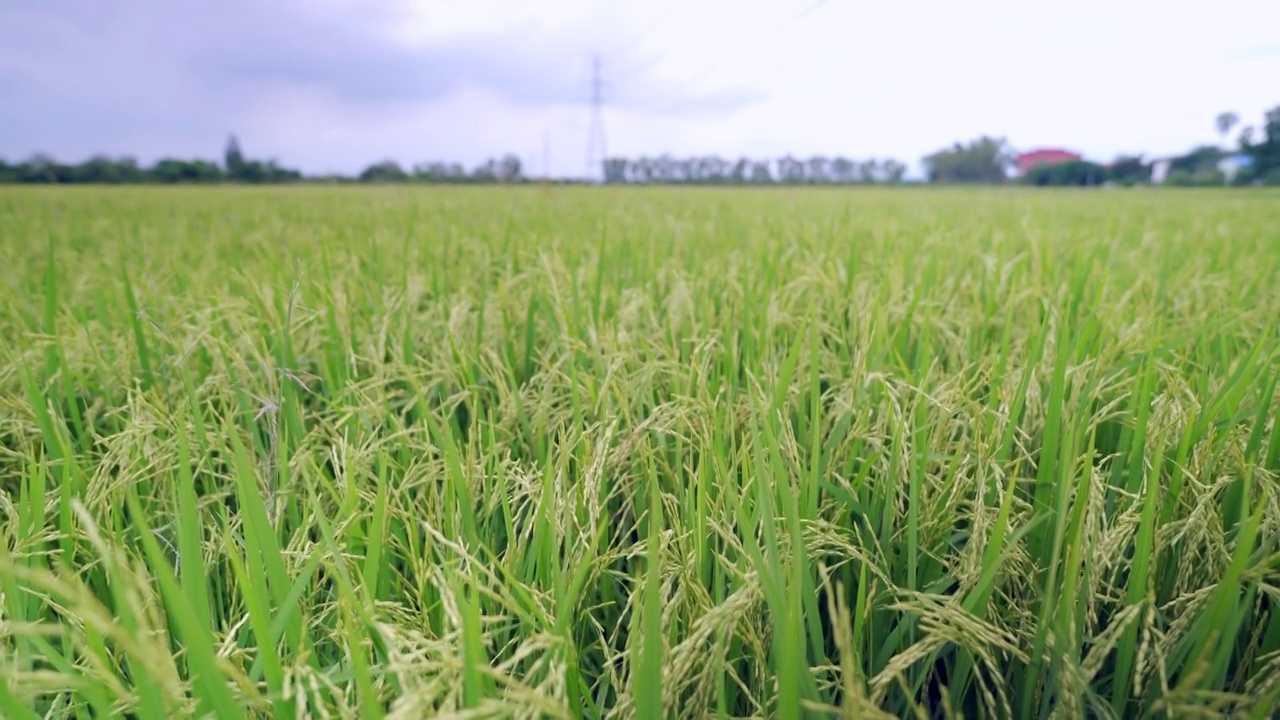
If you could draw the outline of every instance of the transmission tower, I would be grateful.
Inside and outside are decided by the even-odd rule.
[[[586,179],[590,181],[595,178],[597,173],[602,173],[602,165],[607,155],[603,109],[604,105],[602,90],[601,61],[598,55],[593,57],[591,113],[586,161]]]

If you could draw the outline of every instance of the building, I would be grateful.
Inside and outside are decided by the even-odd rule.
[[[1033,168],[1046,165],[1054,165],[1069,162],[1076,162],[1082,160],[1082,155],[1067,150],[1052,148],[1045,148],[1019,154],[1015,159],[1015,165],[1018,176],[1024,175]]]
[[[1250,169],[1253,165],[1253,159],[1250,155],[1236,154],[1224,157],[1218,163],[1217,168],[1222,173],[1225,183],[1231,184],[1242,170]]]
[[[1167,177],[1171,169],[1175,157],[1164,157],[1152,158],[1149,162],[1151,169],[1151,184],[1158,185],[1163,183]]]

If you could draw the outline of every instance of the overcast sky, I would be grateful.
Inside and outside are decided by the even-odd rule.
[[[546,146],[553,175],[584,173],[593,52],[602,58],[609,154],[836,155],[901,159],[911,164],[937,147],[985,133],[1005,136],[1019,149],[1061,145],[1102,161],[1122,152],[1169,153],[1216,140],[1214,116],[1232,109],[1251,125],[1280,100],[1280,0],[1076,0],[1051,3],[1022,0],[636,0],[416,0],[0,0],[0,157],[19,161],[39,151],[70,162],[100,152],[151,161],[163,155],[219,159],[228,133],[237,133],[246,154],[314,172],[353,171],[386,157],[407,165],[435,158],[472,164],[507,151],[520,155],[530,174],[542,174]]]

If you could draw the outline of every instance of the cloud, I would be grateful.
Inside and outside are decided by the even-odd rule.
[[[221,49],[202,52],[187,63],[195,78],[216,88],[269,89],[281,86],[315,89],[340,100],[360,104],[390,104],[434,102],[470,86],[493,91],[512,103],[538,106],[581,102],[586,94],[584,84],[565,66],[572,66],[560,59],[518,48],[496,52],[491,48],[507,44],[507,38],[477,38],[426,47],[399,46],[382,39],[352,37],[352,33],[309,34],[305,43],[269,37],[242,52],[227,52]]]
[[[590,19],[550,28],[501,26],[412,42],[397,36],[395,5],[374,5],[382,12],[368,12],[369,5],[317,7],[287,0],[227,0],[213,5],[186,0],[122,0],[106,5],[93,0],[55,0],[49,3],[21,0],[0,12],[0,39],[9,53],[35,61],[46,69],[29,78],[76,86],[71,67],[95,85],[106,74],[127,93],[155,84],[159,74],[182,74],[185,87],[199,89],[210,101],[256,101],[284,87],[312,89],[353,104],[394,104],[432,102],[469,87],[491,91],[512,104],[532,106],[585,103],[588,99],[588,40],[608,47],[621,30],[591,27]],[[749,102],[751,95],[740,89],[716,89],[705,98],[687,91],[678,95],[651,75],[652,64],[610,69],[611,103],[628,108],[734,108]],[[664,105],[653,104],[649,97],[668,97]]]
[[[916,0],[903,4],[857,4],[799,0],[544,0],[536,4],[502,0],[0,0],[0,156],[16,158],[42,150],[69,161],[97,152],[135,155],[144,163],[163,155],[217,157],[228,133],[236,132],[249,152],[310,170],[355,170],[375,159],[477,161],[510,150],[541,170],[548,145],[554,173],[581,173],[586,142],[592,54],[602,52],[609,143],[615,153],[828,154],[912,158],[978,133],[1007,134],[1018,146],[1069,145],[1104,158],[1121,151],[1171,152],[1214,137],[1210,118],[1224,107],[1254,118],[1277,101],[1263,83],[1233,82],[1240,77],[1269,77],[1280,59],[1271,30],[1280,18],[1275,0],[1224,0],[1220,16],[1253,18],[1230,33],[1204,33],[1203,12],[1150,1],[1085,0],[1055,13],[1015,0],[978,0],[961,8],[941,0]],[[1240,59],[1241,48],[1254,48],[1255,57]]]
[[[474,91],[495,100],[502,111],[515,114],[584,106],[589,102],[591,46],[617,47],[635,39],[633,29],[591,9],[561,7],[557,23],[491,11],[441,32],[442,24],[422,15],[418,5],[347,0],[224,0],[218,4],[191,0],[10,0],[0,5],[0,103],[10,110],[0,117],[0,154],[20,155],[44,149],[65,156],[84,156],[95,151],[138,152],[143,156],[215,151],[227,131],[261,126],[271,115],[297,115],[286,103],[297,103],[380,125]],[[606,58],[609,109],[656,115],[700,117],[731,114],[762,100],[763,94],[746,86],[685,86],[662,72],[662,56],[641,50]],[[161,136],[177,146],[154,148]],[[404,32],[413,27],[437,28],[435,32]]]

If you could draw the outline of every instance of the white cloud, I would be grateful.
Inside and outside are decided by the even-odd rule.
[[[1273,28],[1280,27],[1280,5],[1272,0],[1225,0],[1212,4],[1090,0],[1052,5],[1005,0],[873,2],[781,0],[548,0],[535,4],[489,0],[322,0],[233,0],[216,6],[185,0],[123,0],[106,7],[93,0],[13,0],[0,10],[0,106],[17,109],[0,118],[0,155],[20,157],[40,149],[71,160],[98,149],[150,158],[165,154],[219,155],[224,134],[238,131],[248,152],[314,171],[351,171],[388,156],[407,164],[433,158],[471,163],[512,150],[540,173],[544,138],[549,136],[554,174],[581,174],[585,155],[591,54],[603,56],[609,148],[618,154],[703,153],[757,156],[829,154],[899,158],[911,162],[942,145],[986,133],[1007,136],[1017,147],[1066,146],[1103,160],[1122,152],[1170,153],[1215,140],[1213,117],[1231,108],[1253,123],[1280,98],[1269,79],[1280,75]]]

